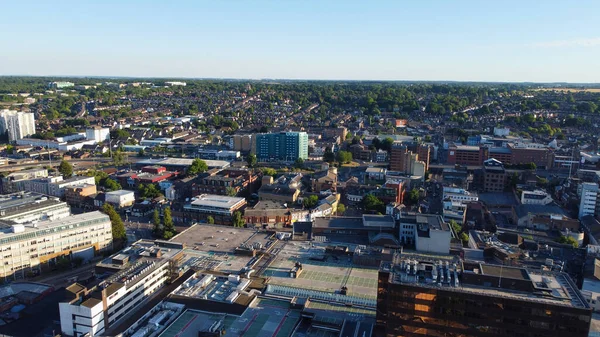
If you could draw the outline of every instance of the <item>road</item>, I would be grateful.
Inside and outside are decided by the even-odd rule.
[[[43,283],[53,285],[57,289],[62,287],[66,287],[73,283],[68,280],[74,277],[78,277],[78,279],[83,279],[89,277],[93,272],[95,265],[97,261],[93,261],[78,268],[63,272],[57,273],[47,274],[43,274],[38,277],[27,280],[29,281]]]

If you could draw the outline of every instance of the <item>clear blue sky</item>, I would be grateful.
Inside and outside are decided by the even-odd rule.
[[[600,82],[600,0],[560,1],[556,0],[506,1],[481,0],[475,1],[394,0],[388,1],[279,0],[267,1],[166,1],[66,1],[18,1],[2,2],[0,25],[0,75],[43,75],[244,78],[406,80],[543,81]]]

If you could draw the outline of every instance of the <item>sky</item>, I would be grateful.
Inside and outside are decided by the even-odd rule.
[[[172,0],[34,1],[20,0],[0,2],[0,75],[99,76],[194,78],[368,80],[483,81],[516,82],[600,82],[600,1],[516,0],[499,1],[403,0],[380,1],[294,0],[250,1],[202,0],[182,1]]]

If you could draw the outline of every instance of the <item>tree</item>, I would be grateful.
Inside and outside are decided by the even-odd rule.
[[[163,239],[168,239],[172,237],[176,232],[173,222],[171,211],[170,207],[166,207],[164,210],[163,221],[164,224],[163,229]]]
[[[384,203],[377,197],[372,194],[367,194],[363,199],[362,204],[363,202],[363,207],[368,211],[383,212],[385,207]]]
[[[146,185],[142,184],[139,185],[138,188],[139,193],[142,198],[154,198],[158,197],[162,195],[159,189],[154,184],[150,183]]]
[[[459,237],[463,244],[464,244],[468,243],[469,239],[469,237],[467,233],[463,232],[459,235]]]
[[[103,212],[109,216],[111,222],[113,239],[118,240],[122,240],[126,241],[126,232],[125,227],[120,215],[116,211],[112,205],[108,203],[105,203],[102,208]]]
[[[564,244],[568,244],[574,246],[572,247],[576,248],[578,247],[578,243],[576,239],[570,236],[562,236],[562,235],[558,238],[557,242]]]
[[[386,137],[381,143],[381,148],[386,151],[390,152],[394,143],[394,141],[392,138],[388,137]]]
[[[237,212],[234,212],[232,221],[234,227],[244,227],[245,223],[245,221],[240,211],[235,211]]]
[[[346,209],[345,205],[341,203],[340,202],[337,206],[337,207],[336,211],[337,215],[343,215],[345,213]]]
[[[210,224],[214,224],[215,222],[214,218],[212,216],[208,216],[207,219],[207,223]]]
[[[257,158],[255,154],[249,154],[246,159],[248,167],[252,168],[256,166],[257,162]]]
[[[268,176],[272,176],[274,177],[277,173],[277,171],[275,169],[271,168],[262,168],[261,170],[263,174],[263,175]]]
[[[450,226],[454,231],[456,235],[457,235],[462,232],[462,226],[459,224],[454,220],[450,220],[449,224]]]
[[[327,149],[324,153],[323,160],[326,162],[331,163],[335,161],[336,157],[334,153],[329,149]]]
[[[160,215],[158,209],[154,209],[153,216],[153,226],[154,224],[153,230],[153,234],[157,237],[162,237],[163,235],[162,231]]]
[[[339,151],[337,155],[337,161],[342,164],[352,162],[352,153],[347,151]]]
[[[106,189],[110,191],[114,191],[122,189],[122,186],[114,180],[110,178],[106,178],[108,179],[104,180],[103,185]]]
[[[122,164],[126,161],[124,160],[125,156],[124,153],[119,150],[113,152],[113,164],[118,167],[119,166],[124,165]]]
[[[59,171],[64,178],[70,178],[73,174],[73,168],[71,164],[65,160],[62,160],[59,166]]]
[[[408,201],[410,204],[414,204],[418,203],[420,197],[419,190],[414,188],[410,190],[408,197]]]
[[[139,150],[138,153],[138,157],[143,157],[145,156],[145,152],[143,148]]]
[[[187,171],[187,175],[190,176],[194,176],[200,173],[206,172],[208,169],[208,167],[205,161],[201,159],[195,158]]]
[[[304,168],[304,160],[301,158],[297,158],[294,164],[294,166],[295,168],[300,169]]]
[[[310,209],[317,205],[318,201],[318,197],[316,195],[312,195],[303,199],[303,206],[308,209]]]
[[[233,197],[237,195],[237,190],[234,188],[230,186],[229,185],[226,189],[226,192],[225,192],[227,196]]]

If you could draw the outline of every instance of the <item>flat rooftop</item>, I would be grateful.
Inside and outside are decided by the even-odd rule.
[[[188,158],[173,158],[167,157],[169,158],[150,159],[144,160],[137,163],[139,165],[147,166],[151,165],[166,166],[175,166],[188,167],[192,165],[194,159]],[[229,166],[231,162],[220,160],[204,160],[209,168],[224,168]]]
[[[77,227],[95,223],[99,220],[109,221],[109,217],[99,211],[95,211],[93,212],[85,213],[74,215],[56,220],[50,221],[42,221],[38,222],[34,225],[17,225],[19,226],[23,226],[23,231],[15,233],[13,232],[13,228],[9,227],[3,228],[0,229],[0,242],[7,240],[11,241],[16,237],[14,240],[19,240],[18,237],[24,234],[30,235],[39,232],[54,228],[70,228],[73,226]],[[23,240],[27,239],[32,237],[24,237]]]
[[[395,225],[395,221],[393,217],[389,215],[363,215],[363,225],[366,227],[380,227],[393,228]]]
[[[313,228],[364,228],[363,222],[363,218],[359,217],[322,217],[314,219]]]
[[[181,243],[186,246],[198,251],[218,253],[233,253],[235,249],[245,243],[249,244],[258,243],[265,247],[269,239],[269,234],[262,232],[258,232],[249,228],[238,228],[204,224],[195,224],[170,240],[173,242]]]
[[[241,203],[245,203],[245,199],[240,197],[231,197],[218,195],[206,194],[201,194],[192,199],[192,202],[189,204],[193,207],[196,206],[218,208],[222,208],[229,209]]]
[[[134,194],[134,191],[126,190],[118,190],[114,191],[107,192],[104,194],[111,195],[115,195],[122,196],[127,195]]]
[[[464,292],[495,297],[510,298],[553,305],[585,309],[590,308],[575,284],[566,273],[548,272],[542,272],[521,268],[486,264],[478,262],[468,261],[462,262],[455,260],[448,263],[432,258],[396,258],[393,264],[384,263],[381,270],[390,272],[390,283],[412,284],[424,287],[442,289],[447,291]]]

